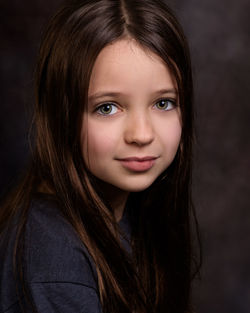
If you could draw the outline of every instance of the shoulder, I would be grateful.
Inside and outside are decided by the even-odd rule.
[[[27,276],[27,280],[31,283],[44,282],[67,282],[79,284],[96,289],[97,283],[97,278],[94,264],[86,248],[77,235],[75,231],[68,221],[63,217],[60,211],[59,206],[55,200],[51,197],[41,197],[33,200],[31,204],[26,226],[25,239],[25,271]]]

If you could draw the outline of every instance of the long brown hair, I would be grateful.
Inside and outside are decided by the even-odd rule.
[[[191,281],[198,268],[192,247],[191,224],[192,216],[196,225],[191,196],[191,180],[193,125],[193,92],[191,66],[188,46],[183,31],[171,10],[161,0],[76,0],[67,2],[51,20],[42,40],[38,59],[36,75],[36,98],[34,119],[35,131],[35,140],[32,164],[26,176],[12,196],[8,198],[0,212],[0,232],[18,212],[19,220],[14,256],[22,280],[24,280],[21,261],[22,241],[30,202],[35,192],[42,186],[51,191],[60,204],[60,209],[65,218],[71,223],[94,260],[98,275],[99,294],[104,312],[112,313],[123,312],[162,312],[192,312],[190,300]],[[125,37],[133,38],[143,47],[159,55],[169,68],[177,82],[182,121],[182,136],[180,145],[174,160],[167,170],[145,191],[131,194],[128,200],[129,214],[132,229],[131,242],[133,252],[131,257],[121,248],[115,220],[112,210],[96,189],[95,180],[84,164],[80,147],[80,133],[84,111],[87,101],[89,80],[94,63],[101,50],[110,43]]]

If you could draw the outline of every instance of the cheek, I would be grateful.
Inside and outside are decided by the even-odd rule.
[[[170,142],[173,147],[178,147],[180,143],[181,136],[182,130],[181,125],[179,123],[174,125],[167,130],[168,132],[167,140]]]
[[[114,150],[115,144],[114,132],[109,131],[109,130],[102,127],[96,123],[88,121],[86,126],[82,129],[82,151],[84,159],[87,165],[91,167],[91,163],[92,164],[96,163],[96,160],[103,159],[107,156]]]
[[[171,119],[166,123],[162,124],[159,124],[158,133],[160,134],[159,136],[161,139],[161,141],[164,146],[166,150],[166,151],[171,152],[175,154],[177,150],[180,143],[182,131],[181,123],[178,117],[174,117],[176,118]]]

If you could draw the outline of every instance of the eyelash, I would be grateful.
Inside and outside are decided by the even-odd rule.
[[[116,108],[116,110],[118,110],[117,105],[114,105],[116,104],[109,102],[105,102],[107,103],[102,104],[97,107],[95,111],[99,114],[102,115],[106,116],[105,115],[109,116],[107,115],[112,115],[116,113],[117,111],[115,113],[109,114],[101,113],[100,110],[106,106],[111,106]]]
[[[98,114],[105,116],[107,116],[115,114],[117,111],[118,110],[117,105],[111,102],[107,102],[98,106],[95,110]],[[157,108],[161,111],[167,111],[171,110],[177,106],[176,101],[177,100],[171,99],[159,99],[154,105],[154,107],[158,104],[162,102],[166,102],[168,103],[166,108]],[[112,106],[114,108],[116,108],[116,111],[111,114],[110,113],[114,110],[111,108],[111,112],[101,113],[101,109],[105,107],[106,106]],[[172,108],[169,109],[169,102],[172,107]]]

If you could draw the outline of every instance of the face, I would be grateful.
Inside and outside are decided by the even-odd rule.
[[[85,111],[81,135],[83,156],[87,166],[93,174],[111,188],[115,187],[123,191],[131,192],[142,191],[151,185],[156,179],[172,162],[179,146],[181,134],[181,121],[180,110],[178,106],[178,95],[175,82],[168,69],[159,56],[144,49],[133,39],[122,39],[107,46],[101,51],[94,65],[90,80],[88,99],[88,106]]]

